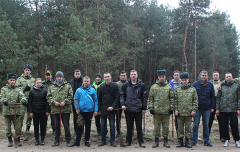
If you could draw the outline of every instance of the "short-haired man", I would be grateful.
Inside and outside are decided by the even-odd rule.
[[[71,110],[71,104],[73,96],[73,93],[71,85],[64,79],[64,76],[62,72],[60,71],[59,70],[56,74],[56,79],[50,87],[49,87],[47,95],[47,100],[50,105],[51,103],[51,113],[53,117],[55,128],[55,141],[53,145],[52,144],[53,147],[58,146],[60,145],[59,141],[60,137],[60,117],[59,113],[61,113],[61,119],[64,127],[65,133],[65,139],[68,147],[70,147],[70,141],[71,137],[70,133],[69,122]]]
[[[169,84],[172,86],[173,92],[174,94],[174,90],[181,85],[180,72],[177,70],[176,69],[173,73],[173,78],[174,79],[170,80]],[[178,132],[177,115],[176,117],[175,115],[175,123],[176,131]]]
[[[75,95],[76,90],[82,86],[82,82],[83,80],[81,75],[81,71],[78,69],[77,68],[74,72],[74,76],[69,82],[71,85],[73,92],[73,98]],[[74,103],[72,103],[73,117],[73,121],[75,134],[76,134],[77,122],[78,114],[77,116],[76,110],[78,109],[75,109]],[[74,98],[72,101],[74,102]]]
[[[32,89],[34,84],[35,84],[35,78],[32,77],[31,73],[33,69],[32,65],[28,64],[26,64],[25,66],[24,64],[23,70],[24,68],[24,73],[18,78],[16,82],[16,86],[21,87],[23,91],[23,92],[25,95],[26,100],[28,101],[28,98],[30,90]],[[20,118],[21,122],[21,126],[23,126],[23,121],[26,109],[27,109],[27,103],[26,105],[22,105],[21,108],[21,114]],[[30,133],[29,131],[31,124],[32,118],[29,117],[29,114],[27,114],[26,123],[26,133]]]
[[[173,92],[171,85],[168,84],[166,78],[166,70],[164,69],[162,70],[157,70],[158,79],[155,84],[153,84],[150,90],[149,96],[148,101],[149,99],[148,109],[149,107],[150,112],[153,116],[154,122],[154,130],[155,142],[153,146],[151,147],[154,148],[159,147],[159,137],[161,137],[161,124],[162,126],[162,133],[164,138],[164,142],[163,146],[170,149],[170,145],[168,143],[169,126],[169,122],[170,114],[173,114],[174,107]]]
[[[191,147],[197,144],[198,135],[198,131],[201,117],[202,117],[203,127],[203,133],[204,145],[212,147],[212,144],[210,144],[209,133],[208,123],[209,123],[210,112],[214,112],[215,100],[215,92],[213,84],[209,81],[208,80],[208,72],[204,70],[200,72],[199,76],[199,80],[193,83],[193,87],[195,87],[197,91],[198,97],[198,109],[196,113],[196,115],[194,115],[194,122],[193,131]]]
[[[122,87],[125,82],[126,84],[127,79],[127,75],[125,71],[121,71],[120,74],[119,79],[120,77],[120,81],[116,82],[119,88],[119,92],[121,92]],[[121,132],[120,133],[121,121],[122,110],[120,109],[121,110],[117,110],[116,119],[116,124],[117,130],[116,128],[117,132],[117,137],[119,137]],[[120,99],[118,105],[119,107],[120,105]]]
[[[178,130],[178,134],[179,144],[176,146],[177,148],[184,147],[183,141],[184,135],[185,137],[185,147],[189,148],[193,148],[192,147],[189,143],[189,140],[191,132],[192,116],[194,116],[196,113],[198,106],[198,98],[197,93],[195,88],[191,86],[191,84],[189,81],[189,74],[186,72],[184,72],[180,74],[181,82],[181,86],[175,89],[174,97],[175,103],[175,114],[178,118],[178,123],[179,127]],[[185,127],[185,134],[184,131],[184,125]]]
[[[115,140],[115,118],[116,110],[119,98],[119,92],[118,85],[110,80],[112,79],[112,78],[110,73],[106,72],[105,74],[104,72],[104,77],[105,83],[102,84],[98,89],[98,93],[99,107],[99,111],[101,114],[101,130],[102,142],[97,146],[101,146],[106,145],[106,141],[107,125],[107,118],[109,119],[110,129],[110,142],[111,146],[116,147]]]
[[[148,100],[147,90],[145,84],[138,78],[138,74],[136,70],[131,70],[130,73],[130,79],[122,86],[122,90],[120,94],[120,103],[122,107],[122,110],[127,110],[126,115],[128,121],[127,128],[127,134],[125,146],[130,146],[132,141],[132,132],[134,121],[135,120],[137,131],[137,137],[139,142],[139,146],[143,148],[145,148],[146,147],[143,140],[142,121],[142,115],[145,114],[147,107],[147,98]]]
[[[214,71],[213,74],[212,78],[214,78],[210,81],[213,83],[215,91],[215,101],[218,93],[218,88],[221,84],[221,82],[219,78],[220,78],[219,72],[218,71]],[[215,117],[216,111],[216,106],[214,106],[214,113],[213,111],[210,115],[209,122],[208,128],[209,126],[209,136],[210,136],[212,125]],[[217,116],[218,124],[219,124],[220,138],[221,141],[225,141],[224,140],[222,136],[222,132],[223,132],[221,128],[220,127],[220,121],[219,116]]]
[[[101,84],[105,83],[106,82],[102,79],[102,75],[99,73],[98,72],[95,76],[95,81],[93,82],[93,86],[95,89],[97,93],[98,86],[99,88]],[[95,123],[97,130],[97,134],[94,136],[101,136],[101,126],[100,117],[99,113],[96,117],[95,115]]]
[[[16,126],[16,130],[18,139],[18,146],[22,146],[20,142],[21,130],[21,123],[20,119],[21,111],[20,105],[13,105],[10,103],[20,103],[24,104],[26,103],[26,99],[25,96],[20,88],[15,85],[16,80],[18,75],[10,73],[7,76],[7,80],[8,84],[1,89],[0,100],[2,104],[3,102],[3,114],[5,121],[6,136],[8,137],[8,142],[9,140],[8,147],[12,147],[12,139],[11,124],[17,125]],[[16,120],[14,116],[16,114]],[[16,109],[16,113],[15,112]]]
[[[86,75],[83,79],[83,86],[79,87],[75,93],[74,100],[74,104],[76,111],[77,115],[80,113],[85,123],[85,146],[90,147],[89,138],[90,140],[91,122],[93,114],[93,112],[96,117],[98,110],[98,101],[97,94],[95,90],[95,89],[90,86],[90,78],[87,76]],[[72,147],[76,147],[80,146],[81,136],[84,128],[83,127],[83,123],[80,127],[77,123],[76,130],[76,140]]]
[[[216,107],[216,115],[219,116],[220,116],[220,124],[222,131],[223,129],[223,134],[222,134],[225,141],[224,147],[228,147],[229,145],[230,136],[229,135],[229,121],[230,119],[230,123],[233,139],[234,137],[236,147],[240,148],[239,139],[238,119],[238,117],[236,117],[240,115],[240,108],[239,104],[240,94],[239,85],[233,81],[233,79],[232,74],[228,72],[228,73],[225,74],[225,82],[223,82],[223,84],[221,88],[222,89],[218,91]]]

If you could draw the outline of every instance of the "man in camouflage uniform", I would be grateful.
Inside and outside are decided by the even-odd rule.
[[[169,124],[170,114],[172,114],[174,109],[173,92],[171,85],[168,84],[166,78],[166,71],[165,69],[163,70],[159,70],[157,71],[158,79],[155,84],[151,87],[148,100],[149,100],[149,105],[148,105],[150,112],[153,116],[154,120],[154,130],[155,142],[152,148],[155,148],[159,146],[159,138],[161,135],[161,131],[160,133],[161,127],[161,123],[163,129],[162,133],[164,138],[164,142],[163,146],[170,149],[170,145],[168,144]]]
[[[51,113],[54,121],[55,129],[55,141],[53,145],[52,144],[53,147],[61,145],[59,144],[60,132],[60,118],[59,113],[61,109],[61,117],[65,132],[65,139],[68,147],[72,146],[70,144],[71,135],[70,133],[69,122],[71,110],[71,104],[73,96],[73,93],[71,85],[63,78],[63,73],[60,71],[59,70],[56,74],[56,79],[50,87],[49,87],[47,95],[47,100],[50,105],[51,103]]]
[[[181,82],[181,86],[175,89],[174,97],[175,103],[175,114],[178,118],[177,117],[178,123],[178,131],[179,145],[175,146],[178,148],[183,147],[184,127],[185,124],[185,147],[190,148],[192,148],[190,144],[189,145],[189,141],[191,130],[192,116],[195,115],[198,108],[198,98],[197,93],[195,88],[191,86],[191,84],[189,81],[189,74],[186,72],[184,72],[180,74]]]
[[[0,100],[3,105],[3,115],[5,119],[6,136],[8,137],[8,142],[9,140],[8,147],[12,147],[12,139],[11,124],[15,124],[15,107],[16,109],[16,129],[18,140],[18,146],[22,146],[20,142],[21,130],[21,124],[20,120],[21,110],[20,105],[13,105],[8,103],[19,103],[26,104],[26,100],[24,95],[21,89],[16,86],[15,83],[18,75],[10,73],[7,76],[7,80],[8,84],[4,87],[1,90]]]
[[[27,64],[25,65],[24,66],[24,73],[18,78],[16,82],[16,86],[21,87],[23,92],[25,95],[26,100],[28,101],[28,98],[30,90],[32,89],[35,82],[35,78],[32,77],[31,73],[33,68],[32,65]],[[22,105],[21,108],[21,116],[20,118],[21,122],[21,126],[23,126],[23,121],[26,109],[27,109],[26,105]],[[26,127],[26,133],[29,133],[29,131],[31,124],[32,118],[29,117],[29,114],[27,114]]]

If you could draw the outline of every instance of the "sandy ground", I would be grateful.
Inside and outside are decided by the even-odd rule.
[[[240,148],[236,148],[233,140],[230,141],[230,147],[223,147],[223,142],[219,141],[218,125],[216,119],[214,122],[212,132],[210,137],[213,147],[207,147],[203,145],[203,141],[199,140],[197,145],[192,148],[175,148],[178,143],[176,132],[174,130],[174,135],[172,138],[172,126],[170,121],[169,143],[171,146],[171,148],[167,148],[163,147],[163,138],[160,139],[160,144],[159,148],[151,148],[154,142],[153,129],[153,120],[151,115],[147,113],[145,117],[145,131],[144,140],[147,147],[143,148],[139,147],[138,142],[136,136],[136,131],[135,131],[132,145],[128,147],[120,147],[119,138],[116,138],[117,147],[111,147],[108,141],[107,146],[99,147],[97,145],[101,142],[100,137],[95,137],[94,134],[96,134],[96,129],[93,117],[92,124],[91,138],[90,141],[91,147],[85,147],[83,139],[81,143],[80,147],[67,147],[64,140],[59,147],[54,147],[50,146],[54,143],[54,135],[52,134],[52,130],[50,124],[50,120],[48,120],[48,124],[47,133],[44,146],[35,146],[35,140],[33,136],[33,128],[32,126],[28,135],[24,132],[22,133],[21,142],[23,146],[17,148],[11,147],[7,147],[8,142],[5,135],[5,128],[4,119],[2,115],[0,115],[0,146],[1,152],[9,151],[14,152],[12,151],[23,152],[34,152],[45,151],[58,152],[65,151],[63,152],[74,151],[79,151],[83,152],[87,151],[92,152],[98,151],[102,152],[115,151],[113,152],[124,151],[142,152],[151,151],[164,151],[168,152],[177,151],[224,151],[239,151]],[[122,116],[122,129],[124,140],[125,141],[126,126],[125,122],[124,113]],[[72,115],[70,122],[71,129],[71,133],[74,134],[72,120]],[[202,135],[202,126],[200,126],[199,134],[200,139]],[[73,143],[75,139],[74,135],[72,137],[71,143]],[[25,125],[22,130],[25,131]],[[144,125],[144,118],[143,123]],[[64,137],[64,131],[63,134]],[[108,136],[109,138],[109,133]]]

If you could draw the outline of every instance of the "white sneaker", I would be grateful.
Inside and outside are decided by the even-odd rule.
[[[235,143],[236,147],[240,148],[240,146],[239,141],[236,141]]]
[[[226,147],[229,147],[229,140],[225,140],[225,144],[222,146]],[[238,142],[238,144],[239,144],[239,143]]]

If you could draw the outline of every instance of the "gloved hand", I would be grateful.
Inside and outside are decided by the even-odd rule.
[[[150,114],[155,115],[155,111],[154,110],[150,110]]]
[[[27,102],[26,101],[22,101],[21,104],[23,105],[27,105]]]
[[[32,88],[27,85],[25,88],[25,91],[30,91],[31,89]]]
[[[6,101],[5,101],[2,103],[6,106],[8,106],[8,102]]]
[[[169,114],[173,114],[173,110],[169,110]]]

